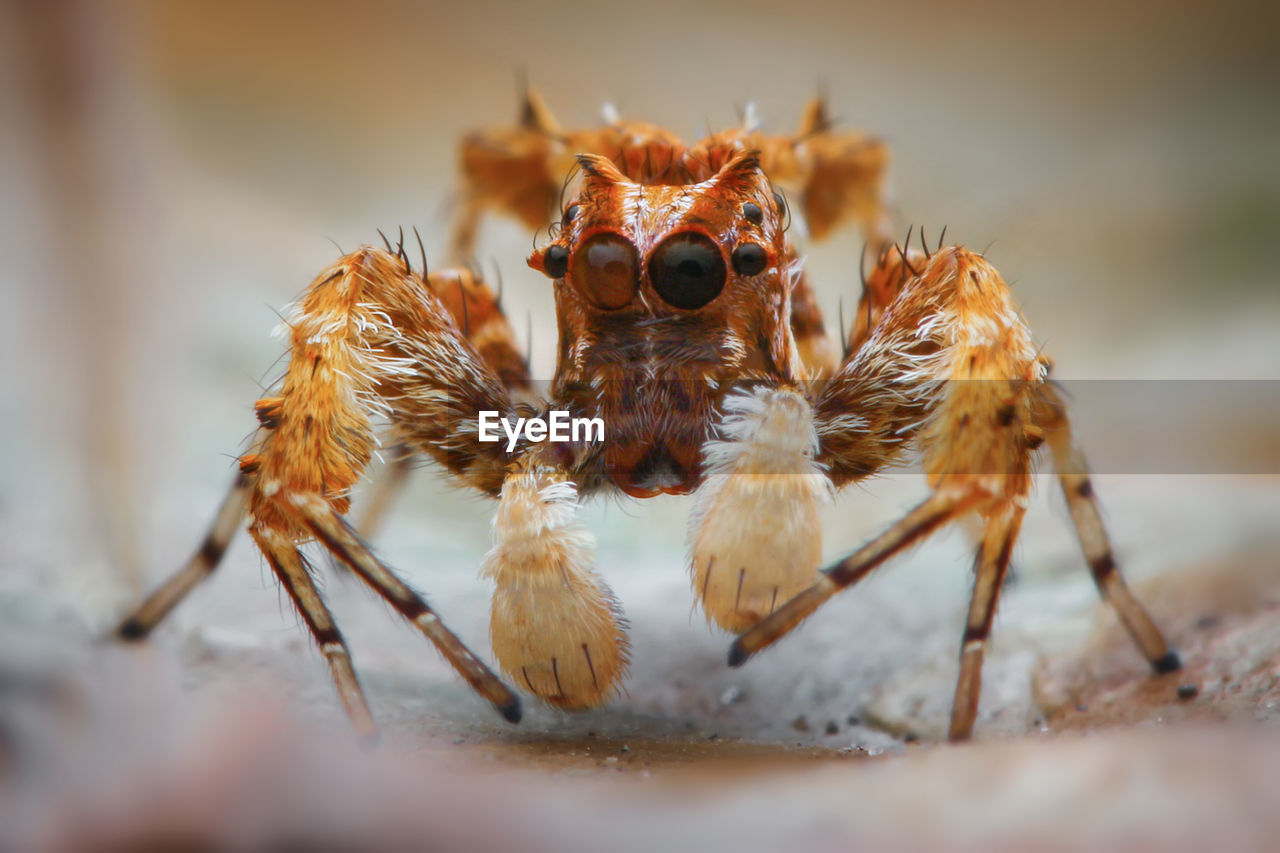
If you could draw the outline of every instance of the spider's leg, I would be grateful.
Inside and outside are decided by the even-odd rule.
[[[791,305],[790,328],[809,380],[822,380],[831,376],[839,367],[840,358],[825,328],[824,319],[815,294],[803,270],[797,264],[793,267],[795,278],[791,293]]]
[[[348,647],[310,575],[309,565],[294,543],[270,531],[253,536],[275,574],[286,590],[328,663],[343,706],[357,733],[367,741],[377,737],[377,728],[353,667]]]
[[[798,133],[789,139],[765,138],[760,143],[766,173],[798,194],[798,203],[812,239],[823,240],[845,221],[853,221],[861,228],[875,255],[892,241],[892,219],[887,201],[885,184],[889,160],[888,146],[880,139],[865,133],[838,128],[830,121],[822,98],[815,98],[807,105]]]
[[[122,640],[143,640],[186,595],[217,568],[226,550],[245,517],[251,477],[240,471],[216,514],[215,519],[193,555],[184,565],[161,584],[129,615],[116,627],[116,633]]]
[[[454,264],[465,264],[472,259],[482,215],[487,210],[493,210],[516,218],[531,230],[546,226],[551,209],[560,191],[563,174],[557,159],[564,152],[563,134],[542,99],[533,90],[525,90],[517,125],[472,132],[462,140],[459,152],[461,187],[450,238],[449,260]]]
[[[494,523],[494,545],[485,558],[483,573],[495,582],[490,626],[491,644],[502,669],[517,683],[545,702],[568,711],[599,706],[616,690],[628,666],[629,650],[625,619],[616,598],[595,569],[594,539],[577,519],[578,499],[576,487],[561,466],[547,460],[546,444],[527,453],[504,483]]]
[[[847,557],[820,573],[817,580],[739,636],[731,646],[728,659],[731,666],[740,666],[752,656],[788,634],[836,593],[859,582],[885,561],[974,507],[977,502],[976,498],[939,493],[935,493],[908,513],[888,530]]]
[[[424,600],[373,554],[352,528],[326,501],[314,495],[300,494],[292,499],[304,517],[309,528],[328,549],[425,635],[464,678],[510,722],[519,722],[521,715],[519,698],[485,666],[440,619]]]
[[[534,393],[526,359],[519,346],[512,328],[502,309],[498,294],[472,271],[464,269],[441,269],[425,276],[425,284],[440,300],[456,325],[475,349],[486,366],[498,376],[514,400],[529,402],[533,401]],[[409,444],[400,441],[386,453],[387,465],[376,473],[369,488],[362,498],[360,511],[355,526],[364,540],[374,540],[391,507],[400,495],[415,464],[416,454]]]
[[[991,631],[997,603],[1009,565],[1013,547],[1019,531],[1024,513],[1024,507],[1009,502],[997,513],[990,516],[975,559],[975,581],[962,642],[959,674],[953,705],[949,733],[950,740],[961,740],[970,736],[977,714],[981,683],[981,674],[986,644]]]
[[[386,416],[399,439],[428,454],[466,484],[492,495],[498,494],[513,459],[500,443],[480,442],[476,420],[481,409],[511,414],[514,406],[498,375],[484,362],[420,274],[411,269],[404,255],[364,248],[343,257],[310,285],[284,325],[290,340],[290,360],[278,394],[255,404],[263,429],[254,451],[241,457],[241,469],[247,478],[250,532],[286,584],[310,625],[319,624],[315,602],[301,583],[302,565],[290,550],[318,535],[378,591],[393,600],[438,646],[454,666],[508,719],[518,718],[518,699],[438,622],[438,618],[389,572],[359,548],[345,527],[330,520],[348,509],[350,488],[370,460],[374,443],[373,420]],[[326,646],[342,696],[357,728],[366,728],[343,665]],[[215,530],[233,521],[240,508],[229,502]],[[329,641],[324,631],[315,633],[322,646]]]
[[[897,551],[963,514],[976,511],[985,523],[952,718],[951,737],[960,740],[971,734],[986,637],[1030,488],[1031,455],[1044,433],[1036,419],[1046,368],[1002,278],[981,256],[958,248],[947,248],[917,261],[907,255],[906,272],[880,319],[815,401],[814,416],[819,444],[817,458],[837,486],[860,479],[899,459],[912,440],[917,441],[933,495],[880,537],[827,570],[818,581],[740,637],[729,652],[734,665],[783,636],[841,588],[852,585]],[[1103,572],[1098,583],[1115,597],[1118,588]],[[881,267],[903,262],[903,258],[881,254]],[[1164,649],[1162,641],[1144,649],[1150,654]],[[1101,527],[1087,523],[1083,527],[1094,536]]]
[[[1100,512],[1084,456],[1074,443],[1064,401],[1051,383],[1037,388],[1033,415],[1036,426],[1042,429],[1053,458],[1055,467],[1083,552],[1101,596],[1114,607],[1122,623],[1157,673],[1176,671],[1181,668],[1180,656],[1168,643],[1146,610],[1129,589],[1118,569]]]
[[[905,284],[914,276],[913,270],[921,270],[928,258],[921,252],[895,244],[880,252],[869,275],[863,276],[862,291],[858,305],[846,334],[846,352],[851,355],[855,353],[866,343],[872,332],[880,323],[885,311],[897,298]]]

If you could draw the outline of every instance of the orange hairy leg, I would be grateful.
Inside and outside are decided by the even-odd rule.
[[[315,536],[425,634],[477,691],[511,721],[520,718],[519,699],[444,626],[429,606],[363,545],[341,518],[349,504],[349,489],[372,457],[375,419],[388,418],[400,439],[428,453],[464,482],[488,494],[498,494],[510,460],[498,445],[479,442],[474,428],[475,410],[513,411],[513,404],[499,376],[485,364],[421,275],[401,255],[365,248],[347,255],[313,282],[286,321],[291,358],[278,394],[255,405],[262,426],[255,446],[240,459],[252,535],[285,587],[330,663],[342,700],[358,732],[369,735],[373,725],[341,637],[314,586],[298,547]],[[155,614],[145,608],[124,621],[119,631],[128,637],[146,634],[135,627]],[[214,528],[239,513],[230,499]]]
[[[499,295],[472,270],[455,268],[436,271],[425,276],[425,284],[441,302],[456,325],[475,349],[483,362],[495,373],[516,401],[532,402],[534,394],[526,359],[518,347],[514,332],[502,309]],[[374,476],[373,481],[363,497],[362,509],[355,525],[363,538],[373,540],[395,500],[403,489],[416,457],[411,447],[399,441],[387,452],[387,465]],[[402,239],[395,249],[406,265],[408,259]]]
[[[1046,369],[1001,277],[980,255],[950,247],[920,258],[906,252],[906,274],[889,275],[904,262],[902,250],[884,253],[868,281],[871,301],[888,295],[888,305],[870,305],[881,316],[867,334],[854,325],[855,349],[813,405],[820,461],[836,486],[859,479],[899,459],[912,441],[918,443],[933,494],[890,529],[853,554],[825,570],[817,581],[739,637],[730,649],[729,663],[736,666],[788,633],[838,591],[859,581],[878,565],[949,522],[974,511],[986,522],[975,563],[975,585],[961,651],[961,666],[952,713],[950,738],[969,738],[976,717],[983,658],[999,593],[1029,493],[1032,454],[1047,433],[1059,444],[1054,457],[1060,468],[1075,458],[1061,405],[1045,382]],[[1105,535],[1082,479],[1070,469],[1060,474],[1065,489],[1075,490],[1074,518],[1101,592],[1114,605],[1157,672],[1178,668],[1179,662],[1145,611],[1124,586],[1105,546]]]

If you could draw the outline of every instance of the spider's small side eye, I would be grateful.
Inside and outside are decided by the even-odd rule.
[[[548,247],[544,254],[543,261],[545,273],[554,280],[565,276],[568,267],[569,251],[564,247],[557,244]]]
[[[763,212],[759,205],[752,202],[748,202],[742,205],[742,215],[750,222],[757,225],[761,224],[763,220]]]
[[[578,203],[573,203],[563,212],[562,223],[566,225],[573,221],[576,217],[579,211],[580,207]]]
[[[774,190],[773,194],[773,198],[780,214],[785,214],[786,208],[786,203],[784,198],[780,192]]]
[[[761,246],[755,243],[745,243],[735,248],[732,253],[731,258],[735,272],[743,276],[754,276],[760,273],[766,268],[768,261],[767,253]]]
[[[669,305],[688,310],[700,308],[715,299],[723,289],[727,272],[719,247],[708,237],[700,233],[686,232],[670,236],[654,251],[648,266],[650,279],[656,291]]]

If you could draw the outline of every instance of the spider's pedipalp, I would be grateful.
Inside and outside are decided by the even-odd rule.
[[[504,484],[493,526],[495,544],[486,556],[482,573],[495,582],[490,625],[491,645],[503,671],[544,702],[568,711],[598,706],[617,690],[629,663],[629,642],[620,605],[595,568],[594,539],[577,519],[577,489],[559,467],[539,460],[536,449],[524,457]]]
[[[711,440],[703,447],[704,478],[695,495],[695,507],[690,523],[692,583],[707,619],[730,631],[741,631],[755,624],[815,581],[821,556],[820,508],[830,497],[830,483],[813,459],[816,444],[810,404],[797,392],[778,389],[764,389],[726,399],[726,416],[720,423],[721,439]]]

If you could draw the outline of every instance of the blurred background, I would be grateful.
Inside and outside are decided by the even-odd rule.
[[[0,4],[0,632],[1,798],[45,844],[70,845],[155,830],[154,791],[171,798],[172,832],[218,833],[225,810],[299,791],[278,813],[286,830],[321,813],[358,839],[373,811],[412,834],[429,820],[441,839],[466,840],[477,820],[496,836],[534,820],[559,844],[592,839],[547,829],[599,778],[662,779],[719,797],[698,813],[657,793],[600,793],[592,808],[639,839],[725,826],[842,840],[866,819],[873,837],[907,830],[923,777],[950,803],[938,825],[984,838],[1036,832],[1038,819],[1072,835],[1109,779],[1111,827],[1263,827],[1280,793],[1263,779],[1243,798],[1186,786],[1176,770],[1116,781],[1118,770],[1170,752],[1156,729],[1177,722],[1179,753],[1213,779],[1249,779],[1236,755],[1277,756],[1280,463],[1280,266],[1280,7],[1269,3],[877,3],[438,3],[60,2]],[[975,749],[929,750],[945,725],[968,586],[968,541],[961,531],[927,544],[825,610],[784,646],[739,672],[722,665],[727,642],[694,613],[683,562],[687,499],[599,504],[588,511],[604,571],[632,619],[637,658],[628,692],[604,710],[570,718],[537,708],[513,731],[472,698],[422,640],[348,582],[327,586],[389,745],[376,759],[352,753],[325,669],[246,540],[141,651],[100,641],[123,610],[189,554],[233,475],[233,459],[253,425],[251,404],[278,373],[277,313],[337,254],[402,226],[420,229],[430,258],[443,257],[459,136],[515,120],[520,77],[539,89],[564,125],[596,124],[604,103],[692,138],[732,125],[751,101],[770,131],[789,132],[807,98],[824,90],[835,118],[888,139],[898,220],[982,249],[1013,285],[1031,325],[1068,380],[1171,380],[1164,388],[1147,421],[1111,422],[1107,400],[1079,390],[1082,441],[1108,459],[1097,482],[1122,562],[1187,656],[1196,702],[1176,700],[1178,680],[1153,682],[1097,603],[1059,501],[1043,483],[1017,555],[1018,579],[999,613]],[[488,504],[452,490],[430,471],[417,475],[382,540],[384,552],[480,653],[487,655],[487,587],[475,574],[488,542]],[[505,279],[505,302],[540,377],[551,373],[554,327],[547,281],[524,266],[532,236],[507,221],[488,222],[477,261]],[[920,478],[906,471],[851,490],[827,514],[825,553],[834,559],[874,534],[924,493]],[[805,251],[829,323],[857,299],[860,235],[849,231]],[[1017,820],[962,784],[979,771],[1001,789],[1037,790]],[[426,812],[405,801],[405,777],[442,800]],[[369,813],[329,808],[371,792],[388,797]],[[1126,450],[1158,441],[1157,462],[1125,467]],[[1105,742],[1022,737],[1095,728]],[[860,808],[812,793],[834,786],[862,794]],[[492,787],[503,821],[467,806]],[[241,780],[272,778],[282,784],[255,800]],[[754,803],[768,791],[782,791],[773,822]],[[1224,397],[1186,380],[1239,380]],[[242,831],[274,826],[263,810]]]

